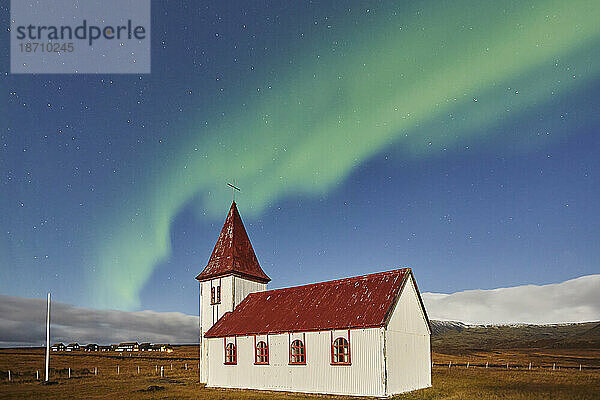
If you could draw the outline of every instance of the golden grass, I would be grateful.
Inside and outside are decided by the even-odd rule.
[[[491,364],[503,364],[527,366],[530,362],[535,367],[548,367],[554,364],[558,366],[576,368],[580,365],[584,367],[600,367],[600,349],[503,349],[499,350],[475,351],[464,354],[446,354],[438,352],[432,352],[432,359],[435,363],[446,364],[451,361],[454,364],[459,363],[484,364],[487,362]]]
[[[600,399],[600,372],[564,370],[560,371],[538,370],[529,371],[517,370],[461,368],[434,367],[433,372],[433,387],[396,397],[398,399],[424,400],[437,399],[518,399],[526,400],[543,399],[571,400],[580,399]]]
[[[203,399],[210,400],[249,399],[308,399],[341,398],[330,396],[315,396],[298,394],[241,390],[225,390],[207,389],[198,383],[197,346],[179,349],[173,354],[150,353],[111,359],[100,353],[55,353],[51,355],[51,378],[57,384],[46,386],[35,380],[35,370],[39,369],[42,380],[44,364],[43,350],[0,350],[0,371],[12,370],[14,381],[8,383],[6,375],[0,374],[0,399],[133,399]],[[494,368],[434,367],[433,372],[433,387],[394,397],[404,399],[600,399],[600,370],[588,371],[539,369],[531,371],[523,370]],[[559,351],[538,350],[540,361],[549,362],[563,356],[576,361],[582,359],[597,360],[599,353],[563,350]],[[504,357],[514,361],[530,359],[533,351],[506,351],[506,355],[493,352],[478,354],[482,359]],[[473,360],[474,354],[462,357],[454,355],[453,363]],[[434,361],[439,362],[447,361],[447,355],[434,353]],[[156,375],[156,365],[165,367],[165,378]],[[145,391],[152,385],[164,388],[157,391]],[[66,368],[72,367],[72,378],[68,380]],[[94,366],[100,370],[97,376],[92,375]],[[141,368],[139,376],[137,372],[137,365]],[[183,369],[188,362],[188,370]],[[120,370],[117,376],[117,364]],[[169,369],[172,362],[173,370]]]

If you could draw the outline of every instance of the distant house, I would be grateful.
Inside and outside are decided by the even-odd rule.
[[[139,350],[142,351],[152,351],[152,347],[151,343],[141,343],[139,346]]]
[[[91,351],[99,351],[99,346],[96,344],[86,344],[88,345],[84,346],[83,350],[86,351],[90,352]]]
[[[121,352],[128,351],[139,351],[139,344],[136,342],[124,342],[119,344],[115,351]]]
[[[51,346],[52,351],[65,351],[66,347],[63,343],[58,343]]]
[[[78,343],[72,343],[66,346],[66,351],[79,351],[80,349],[80,347]]]
[[[109,344],[108,346],[99,346],[99,351],[104,352],[113,350],[112,349],[112,348]]]
[[[168,344],[155,344],[151,347],[153,347],[153,351],[158,351],[171,353],[173,350],[172,346]]]

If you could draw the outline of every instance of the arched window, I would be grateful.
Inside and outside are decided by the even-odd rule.
[[[348,341],[344,337],[339,337],[333,342],[332,347],[332,364],[350,364],[350,350]]]
[[[264,341],[260,341],[256,344],[255,351],[255,364],[268,364],[269,362],[269,357],[268,346]]]
[[[291,343],[290,350],[290,364],[306,364],[306,356],[304,343],[300,340],[295,340]]]
[[[237,364],[237,356],[236,345],[233,343],[227,343],[225,347],[225,364]]]

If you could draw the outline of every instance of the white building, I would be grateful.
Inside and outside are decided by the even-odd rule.
[[[362,276],[276,290],[266,290],[270,279],[260,267],[235,204],[233,203],[207,266],[196,278],[200,281],[201,355],[201,381],[209,387],[236,388],[383,397],[431,386],[430,330],[428,318],[411,269],[405,268]]]
[[[57,343],[53,345],[52,344],[51,349],[53,351],[64,351],[66,350],[66,346],[62,343]]]

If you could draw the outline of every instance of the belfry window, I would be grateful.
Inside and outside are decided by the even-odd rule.
[[[219,304],[221,301],[221,292],[220,285],[218,286],[212,286],[211,289],[211,304]]]

